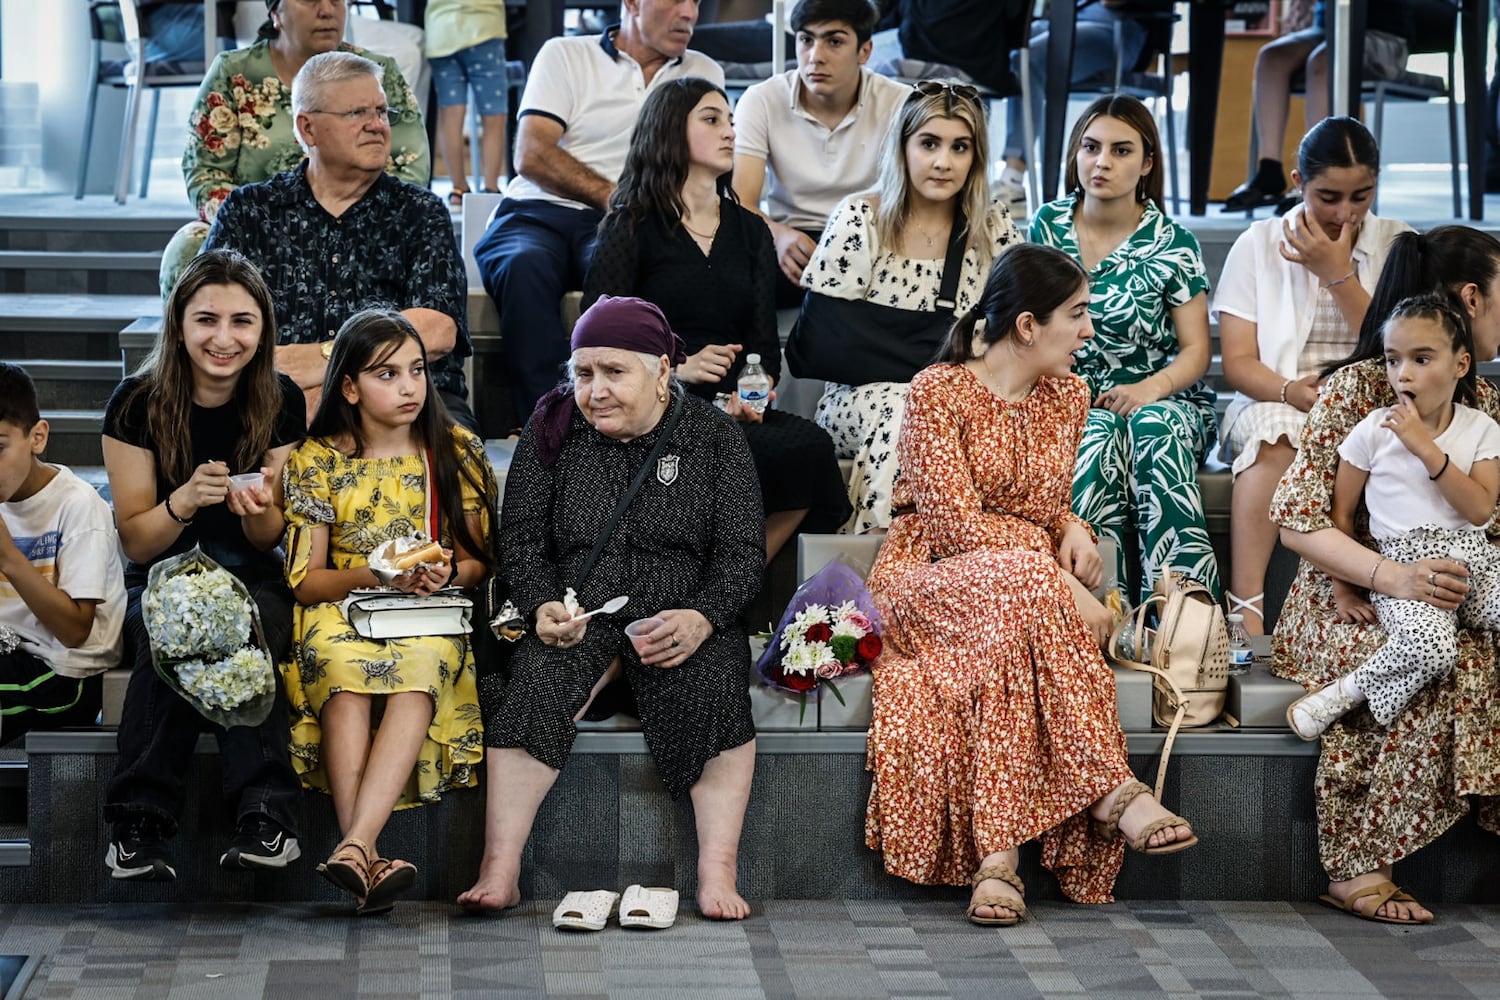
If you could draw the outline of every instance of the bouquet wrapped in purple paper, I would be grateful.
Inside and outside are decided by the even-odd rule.
[[[838,558],[826,564],[798,588],[756,667],[767,686],[804,697],[824,682],[840,702],[844,701],[832,680],[870,667],[881,651],[880,622],[873,601],[860,574]]]

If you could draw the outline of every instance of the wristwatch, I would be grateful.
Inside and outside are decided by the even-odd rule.
[[[320,346],[322,357],[326,360],[331,359],[334,343],[333,338],[325,341],[321,342]]]

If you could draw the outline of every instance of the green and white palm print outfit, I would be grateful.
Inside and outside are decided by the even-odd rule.
[[[1216,436],[1215,393],[1201,380],[1157,402],[1144,406],[1127,418],[1095,406],[1090,410],[1074,473],[1072,509],[1102,536],[1115,540],[1118,577],[1126,594],[1131,580],[1140,599],[1148,595],[1160,571],[1166,567],[1204,582],[1217,597],[1221,591],[1220,576],[1207,530],[1196,472]],[[1135,232],[1089,273],[1095,336],[1079,353],[1073,369],[1087,381],[1094,398],[1115,386],[1135,384],[1161,371],[1175,358],[1179,345],[1169,311],[1210,288],[1197,239],[1149,202]],[[1058,248],[1081,261],[1073,221],[1081,193],[1042,206],[1031,224],[1030,240]],[[1133,526],[1139,541],[1139,572],[1132,573],[1124,535]]]

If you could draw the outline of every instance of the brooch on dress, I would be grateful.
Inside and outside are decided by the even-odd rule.
[[[657,479],[663,486],[670,486],[677,480],[679,469],[679,456],[669,454],[663,456],[658,459],[656,474]]]

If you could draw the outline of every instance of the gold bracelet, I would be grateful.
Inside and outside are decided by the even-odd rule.
[[[1375,581],[1378,570],[1382,564],[1386,561],[1386,557],[1380,556],[1372,568],[1369,577],[1369,584],[1367,589],[1373,591],[1375,588]]]

